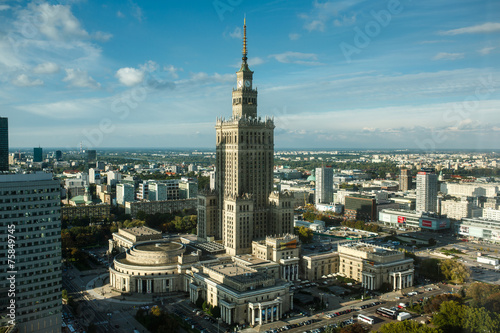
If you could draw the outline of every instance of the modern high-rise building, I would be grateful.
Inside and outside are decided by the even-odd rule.
[[[416,212],[438,212],[437,205],[437,200],[438,184],[437,180],[438,176],[435,174],[434,169],[423,169],[417,173],[416,203]]]
[[[0,117],[0,172],[5,171],[9,171],[9,155],[8,150],[9,152],[8,135],[8,118],[4,117]]]
[[[315,168],[315,172],[316,181],[315,186],[315,204],[330,204],[333,200],[333,169],[330,167],[323,167],[319,168]]]
[[[412,189],[412,179],[411,170],[403,168],[402,168],[400,173],[399,184],[399,189],[404,192],[408,191]]]
[[[87,150],[86,149],[85,154],[86,163],[95,163],[97,160],[97,155],[96,150]]]
[[[244,27],[242,64],[236,75],[236,88],[232,92],[232,115],[230,119],[218,118],[216,124],[216,177],[215,192],[200,195],[198,209],[198,238],[221,240],[228,254],[233,255],[252,252],[252,240],[263,238],[267,235],[275,235],[293,233],[293,196],[289,194],[273,192],[274,136],[274,120],[267,117],[263,119],[257,116],[257,91],[253,86],[253,73],[249,68],[247,61],[246,23]]]
[[[130,202],[134,201],[135,197],[134,185],[130,184],[117,184],[116,187],[116,201],[118,205],[125,205],[125,202]]]
[[[43,149],[40,147],[33,149],[33,162],[42,162],[43,160]]]
[[[53,179],[51,174],[39,172],[34,174],[24,174],[0,175],[0,245],[0,263],[2,268],[0,272],[0,313],[0,326],[8,323],[12,317],[6,315],[14,311],[16,324],[20,333],[36,332],[38,333],[61,332],[62,291],[61,256],[61,239],[60,182]]]
[[[55,153],[55,159],[58,161],[62,160],[62,151],[60,150],[56,150]]]

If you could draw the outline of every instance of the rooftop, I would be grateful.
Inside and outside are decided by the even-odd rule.
[[[161,234],[161,232],[154,229],[143,226],[139,226],[141,227],[136,227],[124,229],[119,229],[121,230],[128,233],[136,236],[151,235],[156,235]]]

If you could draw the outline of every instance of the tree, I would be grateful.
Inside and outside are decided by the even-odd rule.
[[[298,228],[294,228],[295,234],[299,236],[299,240],[303,243],[308,243],[312,242],[313,238],[313,234],[312,230],[306,227],[302,226]]]
[[[462,284],[470,277],[470,272],[468,268],[462,263],[455,260],[450,259],[446,259],[441,262],[441,271],[444,277],[449,280]]]
[[[432,258],[428,258],[421,261],[417,269],[417,272],[419,276],[427,277],[428,278],[434,280],[441,280],[441,276],[439,270],[438,264],[441,263],[439,259]]]
[[[411,320],[405,320],[407,321],[396,322],[392,322],[382,325],[378,331],[380,333],[398,333],[402,332],[409,333],[442,333],[441,329],[436,328],[432,328],[428,326],[421,324]]]
[[[468,287],[466,293],[467,297],[471,297],[472,299],[471,305],[477,307],[481,307],[486,306],[487,301],[491,307],[496,308],[496,304],[499,296],[492,296],[500,292],[500,286],[493,285],[485,283],[479,282],[475,282]],[[496,310],[490,309],[494,311]]]
[[[454,294],[442,294],[434,296],[427,301],[424,306],[424,310],[425,312],[430,314],[438,312],[440,309],[441,304],[448,301],[454,301],[460,304],[461,304],[463,300],[458,295]]]
[[[465,311],[464,307],[455,301],[445,301],[440,306],[440,311],[433,318],[432,323],[441,329],[445,332],[450,332],[450,333],[458,331],[464,326],[464,317]]]
[[[467,331],[472,332],[498,332],[500,325],[500,316],[487,310],[484,308],[477,308],[466,306],[464,306],[464,319],[463,326]]]

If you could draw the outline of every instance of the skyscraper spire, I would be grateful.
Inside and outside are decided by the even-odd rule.
[[[243,58],[242,58],[245,63],[246,63],[247,59],[247,46],[246,29],[246,16],[244,19],[244,24],[243,31],[244,29],[243,40]]]
[[[248,65],[247,62],[247,46],[246,27],[246,17],[244,18],[243,35],[243,50],[242,55],[243,53],[242,61],[242,65],[240,71],[245,71],[243,70],[249,71]]]

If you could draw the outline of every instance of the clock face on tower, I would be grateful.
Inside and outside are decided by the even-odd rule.
[[[248,87],[250,87],[251,83],[249,80],[246,80],[245,82],[245,86]]]
[[[239,88],[241,88],[243,84],[243,81],[242,80],[238,80],[237,84]]]

